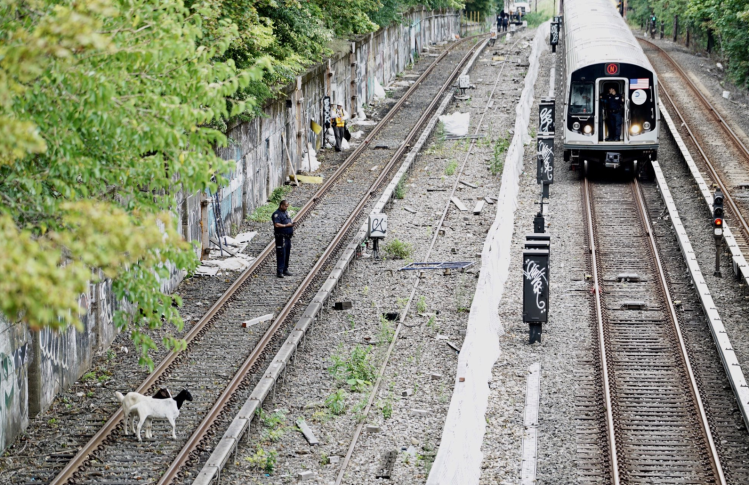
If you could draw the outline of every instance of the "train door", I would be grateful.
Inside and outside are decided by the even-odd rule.
[[[628,138],[629,114],[629,105],[627,97],[627,92],[628,80],[624,78],[606,78],[599,80],[597,87],[597,98],[599,101],[597,113],[598,125],[598,141],[602,143],[619,143],[626,142]],[[613,88],[615,93],[619,98],[619,106],[617,111],[608,109],[607,104],[613,104],[617,101],[610,103],[604,102]],[[621,116],[621,123],[617,123],[616,116]],[[618,134],[614,131],[618,126]]]

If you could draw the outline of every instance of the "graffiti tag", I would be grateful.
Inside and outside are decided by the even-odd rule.
[[[533,289],[533,292],[536,296],[536,307],[543,313],[545,313],[546,302],[540,299],[543,292],[544,283],[548,285],[548,281],[546,277],[546,268],[541,268],[534,260],[528,259],[525,262],[525,269],[523,272],[524,277],[529,281]]]

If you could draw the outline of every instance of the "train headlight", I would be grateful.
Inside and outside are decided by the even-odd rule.
[[[580,128],[580,123],[576,121],[572,124],[573,130],[578,131]]]
[[[638,125],[632,125],[631,128],[631,133],[636,135],[637,134],[640,132],[640,126]]]
[[[648,122],[644,122],[643,125],[643,129],[645,130],[649,130],[651,128],[651,124]]]
[[[592,126],[590,125],[586,125],[584,128],[584,133],[586,134],[590,134],[592,131]]]

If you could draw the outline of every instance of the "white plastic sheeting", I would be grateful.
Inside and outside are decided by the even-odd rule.
[[[378,99],[383,99],[386,97],[386,93],[384,89],[381,85],[376,77],[374,79],[374,97]]]
[[[310,146],[308,153],[304,154],[302,162],[302,170],[306,172],[313,172],[317,170],[321,166],[316,156],[315,150]]]
[[[495,220],[487,236],[482,253],[481,270],[469,316],[466,337],[459,356],[455,387],[443,432],[439,450],[427,481],[427,485],[469,485],[478,484],[481,471],[482,454],[481,448],[486,426],[485,415],[493,366],[499,356],[499,346],[498,339],[503,330],[498,314],[498,308],[509,271],[511,246],[520,175],[523,169],[524,145],[531,141],[527,130],[533,102],[534,85],[538,74],[540,53],[545,50],[549,29],[549,21],[539,27],[533,42],[529,67],[521,97],[516,109],[516,118],[514,135],[506,157]]]
[[[468,134],[470,122],[470,113],[462,113],[456,112],[452,114],[440,116],[439,121],[443,123],[445,131],[450,134],[456,136],[465,136]]]

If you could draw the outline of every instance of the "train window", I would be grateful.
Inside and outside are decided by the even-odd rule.
[[[573,115],[593,114],[594,87],[593,83],[584,83],[574,82],[571,84],[570,107],[569,113]]]

